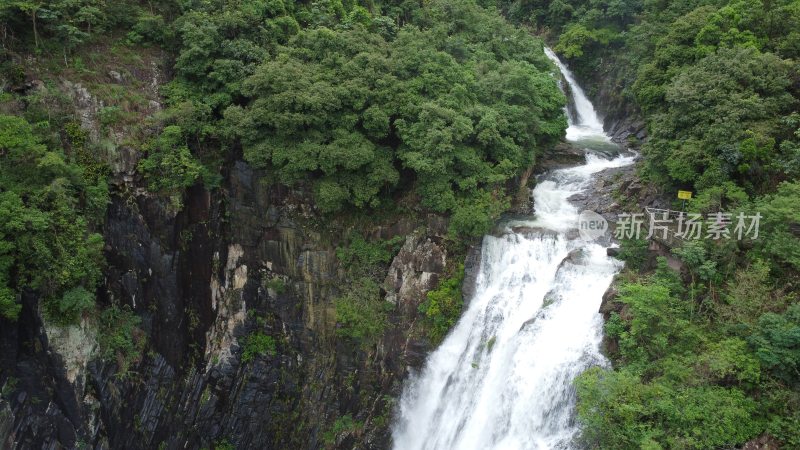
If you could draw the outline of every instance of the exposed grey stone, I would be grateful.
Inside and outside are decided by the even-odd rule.
[[[445,270],[446,256],[445,250],[422,233],[417,232],[408,236],[403,246],[391,264],[384,283],[386,291],[386,300],[397,305],[403,315],[412,316],[425,298],[426,293],[437,285],[441,276]]]
[[[120,72],[113,70],[109,70],[107,74],[110,80],[115,83],[122,84],[124,80],[123,77]]]

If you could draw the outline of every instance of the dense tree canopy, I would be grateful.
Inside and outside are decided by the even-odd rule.
[[[175,78],[163,89],[168,107],[164,114],[171,135],[157,140],[140,167],[163,187],[182,186],[210,178],[225,159],[222,149],[241,144],[246,161],[273,174],[281,183],[309,185],[318,209],[327,214],[354,207],[368,210],[407,194],[419,196],[423,208],[456,214],[452,229],[455,235],[480,235],[507,203],[504,183],[534,162],[536,152],[558,141],[566,125],[562,110],[564,99],[551,75],[552,67],[542,52],[542,42],[505,22],[496,12],[465,1],[437,0],[424,6],[414,3],[367,5],[334,2],[306,4],[274,0],[244,3],[219,1],[182,3],[173,25],[158,31],[154,16],[143,13],[130,35],[132,40],[176,43]],[[165,141],[190,143],[189,147],[172,146],[181,155],[178,159],[161,150]],[[479,204],[481,214],[471,214]]]
[[[405,185],[412,183],[424,206],[437,211],[453,211],[469,202],[497,189],[502,183],[533,162],[535,149],[554,143],[561,135],[565,126],[561,106],[564,101],[542,55],[541,44],[472,4],[433,3],[422,21],[429,27],[403,27],[391,41],[358,25],[346,30],[317,29],[302,31],[243,83],[243,93],[252,100],[244,107],[231,107],[225,112],[233,134],[241,137],[246,159],[259,167],[272,168],[284,183],[313,178],[318,206],[325,211],[337,211],[347,204],[359,207],[374,206],[397,188],[402,171]],[[438,21],[446,13],[448,18],[462,25],[456,29],[450,21]]]

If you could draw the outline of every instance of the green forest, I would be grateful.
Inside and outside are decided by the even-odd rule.
[[[642,153],[637,177],[670,198],[678,188],[695,192],[688,211],[762,214],[761,238],[745,243],[735,240],[690,242],[671,251],[685,269],[678,274],[641,241],[623,241],[621,255],[627,265],[615,281],[619,294],[604,329],[613,369],[590,368],[575,380],[582,445],[600,449],[732,449],[759,438],[780,449],[800,448],[800,4],[797,0],[330,0],[293,2],[286,0],[4,0],[0,8],[0,323],[5,327],[19,320],[24,295],[36,295],[47,320],[66,327],[91,316],[100,322],[99,355],[127,370],[146,353],[140,317],[131,309],[99,294],[107,265],[103,233],[111,195],[109,146],[83,129],[69,99],[55,89],[33,89],[30,80],[77,76],[106,99],[99,113],[105,131],[127,129],[126,143],[144,155],[136,165],[137,180],[146,191],[181,211],[183,194],[192,188],[223,189],[231,162],[241,159],[275,183],[306,193],[321,221],[347,220],[367,223],[393,211],[447,217],[447,239],[458,255],[486,234],[510,207],[521,176],[562,140],[567,124],[564,95],[542,46],[550,45],[574,71],[592,98],[605,85],[647,125],[647,140],[627,142]],[[402,243],[368,244],[359,235],[341,261],[370,260],[368,269],[348,269],[358,281],[336,303],[337,335],[371,345],[384,331],[387,312],[371,299],[381,295],[376,276],[361,273],[389,264]],[[110,56],[135,62],[148,54],[166,59],[165,82],[156,88],[162,108],[146,115],[148,99],[100,80],[92,67]],[[419,307],[432,342],[440,342],[459,317],[464,267],[460,262]],[[249,336],[242,362],[277,353],[275,337],[258,332]]]
[[[536,151],[558,141],[566,125],[562,112],[564,98],[549,72],[551,66],[541,52],[541,41],[504,21],[498,13],[469,2],[438,2],[426,7],[410,2],[378,6],[338,2],[305,4],[279,1],[247,2],[112,2],[91,1],[7,2],[0,8],[5,46],[4,77],[12,87],[24,81],[25,67],[10,56],[28,52],[41,57],[56,73],[85,64],[81,49],[106,40],[135,52],[140,47],[162,47],[174,52],[174,78],[160,89],[166,108],[159,113],[160,132],[137,143],[148,155],[137,166],[150,191],[169,196],[200,182],[212,188],[220,184],[220,171],[232,148],[240,148],[246,162],[269,171],[281,183],[300,184],[312,191],[317,209],[331,215],[346,209],[367,212],[405,197],[415,198],[424,209],[452,215],[450,230],[454,237],[480,236],[509,204],[504,184],[535,161]],[[2,315],[13,319],[19,310],[13,298],[24,289],[38,289],[68,322],[93,304],[92,297],[102,265],[99,235],[106,198],[101,148],[91,148],[70,113],[58,109],[58,99],[42,99],[26,107],[22,117],[3,116],[3,219]],[[125,120],[125,105],[105,107],[109,124]],[[2,99],[8,104],[24,101],[11,90]],[[48,267],[64,268],[61,274],[49,273]]]

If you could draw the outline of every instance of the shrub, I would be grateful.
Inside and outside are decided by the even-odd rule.
[[[387,311],[392,305],[380,298],[380,290],[376,282],[368,278],[359,278],[352,284],[342,296],[335,300],[336,321],[337,325],[336,335],[358,343],[364,348],[376,342],[387,325]]]
[[[634,268],[643,268],[648,260],[649,250],[648,251],[649,242],[644,239],[623,239],[620,243],[620,249],[617,257],[625,262]]]
[[[246,337],[241,358],[242,363],[247,363],[253,361],[256,357],[265,355],[270,356],[274,356],[276,353],[276,343],[273,337],[265,334],[260,331],[255,331]]]
[[[745,441],[755,436],[764,425],[755,419],[756,405],[754,401],[744,396],[743,391],[715,386],[707,387],[680,387],[659,381],[645,382],[638,376],[627,370],[609,372],[595,367],[581,374],[576,382],[579,401],[578,416],[584,426],[583,439],[600,448],[688,448],[703,449],[726,448]]]
[[[42,298],[46,311],[54,319],[62,323],[70,323],[91,306],[93,291],[102,274],[103,256],[103,237],[92,231],[103,218],[108,198],[108,191],[105,178],[89,169],[90,161],[81,158],[84,147],[84,133],[70,125],[65,129],[78,161],[74,161],[53,144],[52,148],[43,144],[32,126],[24,118],[0,115],[0,314],[9,319],[16,319],[20,309],[15,300],[23,289],[34,290]]]
[[[389,263],[398,250],[404,239],[401,235],[389,240],[379,240],[372,242],[367,241],[360,235],[354,233],[351,237],[348,245],[344,247],[338,247],[336,250],[337,259],[341,262],[344,267],[354,273],[362,273]]]
[[[462,201],[453,209],[453,213],[450,219],[448,232],[452,238],[466,238],[480,236],[489,232],[497,217],[505,210],[509,207],[509,200],[503,195],[497,196],[487,192],[481,192],[474,197]]]
[[[148,183],[148,188],[153,191],[175,192],[191,186],[202,179],[206,172],[201,163],[193,156],[186,143],[180,127],[172,125],[165,128],[162,133],[148,149],[147,157],[140,160],[138,166]]]
[[[362,423],[353,419],[351,415],[347,414],[336,419],[329,430],[325,431],[323,435],[323,440],[327,445],[331,445],[335,444],[337,437],[344,433],[350,433],[358,430],[363,427]]]
[[[769,313],[762,315],[758,322],[757,331],[750,336],[749,341],[755,348],[757,356],[763,366],[777,377],[791,383],[800,383],[800,304],[793,304],[783,314]]]
[[[93,293],[88,291],[80,285],[65,292],[61,299],[54,299],[46,302],[45,306],[49,318],[61,324],[67,324],[76,323],[85,312],[95,306],[95,297]]]
[[[791,267],[796,271],[800,270],[800,239],[798,239],[798,230],[800,230],[800,182],[785,182],[779,185],[775,193],[764,197],[757,204],[758,210],[763,216],[759,238],[756,243],[759,250],[776,266],[782,265]]]
[[[112,126],[120,122],[124,118],[124,113],[119,106],[107,106],[102,108],[98,112],[98,118],[102,126],[107,127]]]
[[[16,302],[16,295],[12,290],[4,286],[5,283],[0,282],[0,317],[14,321],[17,319],[22,307],[22,305]]]
[[[109,361],[116,361],[118,370],[117,376],[122,377],[127,376],[131,365],[141,360],[146,344],[146,335],[139,327],[141,320],[126,304],[123,308],[113,304],[100,313],[98,331],[99,357]]]
[[[267,288],[275,291],[275,293],[279,295],[285,292],[287,288],[285,281],[280,278],[275,278],[268,280],[265,284]]]
[[[455,270],[452,276],[443,280],[437,288],[428,293],[425,301],[420,305],[419,310],[425,317],[428,328],[428,334],[433,342],[440,342],[459,319],[463,305],[463,301],[461,288],[464,276],[464,269],[463,265],[459,265]]]

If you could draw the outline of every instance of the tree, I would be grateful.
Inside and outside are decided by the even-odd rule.
[[[784,312],[780,314],[774,313],[766,313],[759,318],[757,329],[749,339],[756,349],[756,353],[763,366],[780,378],[796,386],[800,381],[800,304],[793,304]]]
[[[46,0],[10,0],[5,6],[5,8],[15,8],[28,15],[31,21],[34,38],[35,46],[38,50],[39,44],[39,36],[37,20],[39,14],[46,2]]]

